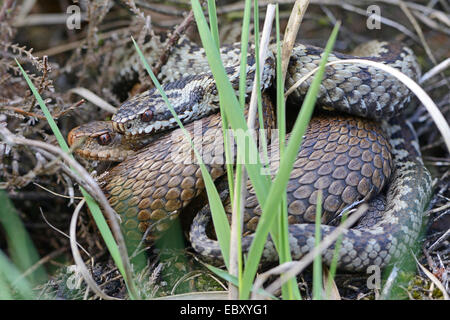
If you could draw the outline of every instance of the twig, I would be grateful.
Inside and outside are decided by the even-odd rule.
[[[110,206],[106,198],[101,190],[95,181],[84,168],[67,154],[57,147],[53,145],[40,141],[27,139],[25,138],[19,137],[11,133],[8,129],[4,127],[0,127],[0,136],[7,144],[27,145],[35,148],[39,148],[48,151],[53,154],[57,154],[72,167],[74,168],[76,172],[80,177],[78,177],[77,182],[84,186],[88,191],[102,206],[105,204],[109,207],[109,211],[113,212],[115,217],[115,214],[113,210]],[[73,174],[71,175],[75,178],[77,175]],[[52,160],[56,161],[57,159]]]
[[[46,82],[47,75],[49,71],[52,71],[49,69],[48,60],[48,56],[43,56],[42,59],[42,74],[43,72],[38,88],[38,93],[41,94],[42,94],[43,90],[47,87]],[[36,101],[36,100],[35,96],[33,100],[30,104],[30,107],[28,111],[29,112],[31,112],[32,111]]]
[[[192,9],[183,21],[175,30],[168,41],[161,55],[159,60],[155,66],[152,71],[156,75],[158,75],[162,67],[167,61],[169,57],[171,51],[179,39],[180,37],[191,24],[194,20],[194,15]]]
[[[373,0],[367,0],[363,1],[359,0],[349,0],[345,1],[339,0],[311,0],[310,3],[316,5],[341,6],[341,8],[343,4],[351,3],[354,5],[360,5],[373,4]],[[406,2],[405,5],[409,8],[415,10],[420,11],[427,15],[441,16],[442,12],[441,11],[422,5],[412,2]],[[242,11],[244,7],[243,2],[237,2],[232,4],[223,6],[218,8],[217,11],[218,14],[225,14],[237,11]],[[264,8],[269,4],[273,2],[273,0],[261,0],[258,4],[259,8]],[[295,0],[279,0],[276,2],[280,5],[284,5],[291,4],[295,2]],[[379,0],[377,1],[390,4],[399,5],[399,0]]]
[[[33,117],[42,120],[46,120],[45,116],[32,112],[28,112],[21,109],[17,107],[9,106],[0,106],[0,109],[9,110],[13,112],[24,116]],[[58,119],[62,116],[73,110],[82,104],[86,102],[83,98],[75,103],[64,110],[56,114],[52,114],[53,119]]]
[[[285,30],[285,37],[283,41],[282,52],[282,82],[284,83],[286,76],[287,68],[289,63],[292,50],[293,49],[300,25],[302,21],[307,8],[309,4],[309,0],[297,0],[294,5],[292,12]]]
[[[13,283],[17,283],[32,273],[39,267],[55,257],[56,257],[68,250],[68,248],[66,247],[61,247],[56,250],[45,256],[31,266],[20,275]]]
[[[59,233],[68,239],[70,239],[70,236],[54,226],[47,220],[42,210],[42,208],[39,208],[40,210],[41,215],[44,221],[50,228]],[[76,241],[77,247],[78,245],[89,258],[93,258],[92,257],[89,253],[82,245],[77,242]],[[82,202],[85,199],[81,199]]]
[[[426,216],[430,216],[430,215],[447,209],[450,208],[450,203],[448,203],[446,204],[441,206],[437,208],[435,208],[426,212],[425,214]]]
[[[418,12],[413,12],[414,15],[427,26],[432,29],[439,30],[439,31],[448,34],[446,35],[450,35],[450,28],[443,26],[431,19],[427,16]],[[442,17],[447,20],[446,21],[441,19],[440,20],[446,24],[448,26],[450,26],[448,23],[450,22],[449,17],[444,14],[441,15],[437,15],[435,16],[439,18]]]
[[[45,55],[50,56],[58,55],[59,54],[76,49],[83,46],[87,40],[83,39],[66,43],[61,45],[54,46],[45,50],[36,52],[35,54],[37,57],[41,57]],[[120,29],[115,29],[111,31],[100,33],[101,38],[105,40],[109,39],[113,37],[127,35],[137,30],[137,27],[132,27],[128,26]],[[123,44],[118,43],[122,46]],[[127,38],[127,43],[129,40]]]
[[[445,300],[450,300],[450,297],[442,283],[438,280],[436,276],[428,270],[421,264],[419,262],[413,252],[411,250],[411,253],[415,260],[417,264],[420,268],[425,274],[436,286],[441,291],[443,295]]]
[[[2,22],[6,16],[6,12],[10,9],[11,9],[14,3],[14,1],[12,0],[6,0],[3,4],[3,5],[0,11],[0,22]]]
[[[448,58],[437,65],[436,65],[426,73],[423,75],[419,81],[419,85],[420,84],[427,82],[430,79],[437,74],[442,72],[446,69],[450,67],[450,58]]]
[[[350,63],[358,64],[359,63],[383,70],[395,77],[411,90],[426,108],[438,128],[441,133],[448,150],[450,151],[450,128],[446,120],[436,105],[427,93],[414,81],[398,70],[390,66],[374,61],[362,59],[347,59],[343,60],[338,60],[326,63],[326,66],[330,66],[335,64]],[[286,96],[293,92],[299,85],[319,69],[317,67],[296,82],[292,87],[288,89],[284,96]]]
[[[79,212],[86,201],[83,199],[77,206],[72,216],[70,226],[70,243],[73,257],[76,264],[78,268],[78,270],[82,275],[85,281],[90,288],[92,290],[101,298],[105,300],[122,300],[117,298],[109,296],[102,291],[91,276],[78,250],[76,238],[76,224]]]
[[[70,196],[65,196],[67,195],[57,193],[35,182],[32,182],[33,184],[49,193],[55,196],[68,199],[72,199],[72,197]],[[84,199],[81,197],[75,197],[75,199],[79,200]]]
[[[396,279],[397,279],[399,270],[398,266],[394,265],[388,276],[386,280],[383,288],[381,292],[381,295],[379,299],[384,300],[388,299],[389,296]]]
[[[134,1],[135,0],[123,0],[124,4],[128,6],[131,12],[132,11],[135,15],[135,16],[139,18],[145,25],[147,18],[143,12],[138,8],[137,7]]]
[[[408,36],[412,39],[417,42],[420,42],[419,38],[412,32],[406,27],[399,23],[388,18],[381,16],[380,17],[380,22],[385,25],[389,26],[398,30]],[[364,10],[347,3],[342,2],[341,7],[345,10],[356,13],[363,16],[367,16],[367,12]]]
[[[42,168],[42,171],[48,173],[50,168],[56,164],[58,164],[63,172],[68,175],[72,177],[79,185],[84,185],[87,190],[89,194],[95,194],[90,185],[85,182],[81,177],[76,174],[64,163],[60,161],[60,158],[55,156],[51,153],[41,148],[32,145],[32,148],[37,150],[36,154],[42,154],[46,158],[52,160]],[[39,172],[33,172],[38,176]],[[4,183],[4,185],[8,185],[8,183]],[[0,185],[2,188],[6,186]],[[26,177],[28,175],[28,174],[24,176]],[[1,131],[0,136],[1,138]]]
[[[17,19],[17,21],[14,21],[13,26],[16,28],[35,26],[63,25],[65,25],[67,21],[67,13],[46,13],[44,14],[32,14],[28,15],[23,19]],[[86,21],[86,17],[84,14],[80,14],[80,21]]]
[[[77,94],[81,96],[95,105],[104,110],[110,113],[114,113],[118,110],[116,108],[100,97],[91,91],[85,88],[79,87],[77,88],[73,88],[68,92]]]
[[[410,21],[416,31],[425,50],[429,58],[435,66],[436,65],[438,64],[436,59],[430,47],[429,47],[421,28],[417,21],[414,17],[409,9],[406,5],[402,0],[399,0],[399,5],[407,17]],[[441,73],[442,78],[445,79],[445,74]],[[450,88],[450,84],[447,80],[447,87]]]
[[[442,243],[443,241],[447,240],[450,236],[450,229],[448,229],[445,233],[436,240],[428,249],[430,251],[431,251],[438,247],[438,245]]]
[[[172,16],[183,17],[185,12],[181,10],[177,10],[172,6],[169,8],[164,7],[160,6],[156,6],[153,4],[149,4],[145,2],[140,1],[136,1],[136,4],[146,9],[154,12]]]
[[[202,275],[203,273],[204,272],[197,270],[193,270],[195,271],[192,271],[183,275],[183,276],[179,278],[173,286],[170,293],[171,296],[174,295],[176,290],[181,283],[187,280],[189,280],[189,278],[194,278]]]

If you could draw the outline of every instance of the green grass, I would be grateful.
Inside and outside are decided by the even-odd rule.
[[[251,0],[246,0],[244,9],[243,24],[241,36],[241,53],[240,70],[239,93],[239,100],[240,106],[243,110],[245,107],[247,68],[247,57],[249,36],[251,5]],[[237,210],[233,218],[237,222],[236,234],[240,235],[242,232],[241,217],[241,198],[240,191],[242,187],[243,177],[242,157],[246,155],[239,149],[237,155],[236,175],[233,181],[229,175],[228,180],[229,185],[234,187],[230,191],[230,196],[233,206],[233,211]],[[242,254],[242,247],[241,238],[240,236],[236,240],[237,245],[235,249],[237,257],[237,276],[238,282],[233,284],[238,287],[238,291],[242,287],[243,279],[243,270],[244,264]],[[228,131],[229,128],[227,117],[224,106],[221,101],[220,105],[223,123]],[[227,166],[227,170],[232,166],[230,162]]]
[[[22,275],[40,259],[37,251],[14,207],[12,202],[4,191],[0,190],[0,225],[5,232],[8,249],[9,258],[0,249],[0,300],[5,299],[31,299],[35,296],[30,288],[47,280],[47,275],[45,269],[41,266],[38,267],[26,277]]]
[[[311,117],[322,77],[324,73],[324,66],[337,36],[338,26],[332,32],[321,61],[319,69],[306,96],[299,115],[294,126],[290,140],[281,158],[280,169],[272,184],[268,177],[260,175],[262,166],[260,160],[255,164],[246,164],[246,169],[255,189],[256,194],[262,208],[262,213],[247,259],[247,263],[245,267],[240,295],[240,299],[247,299],[249,295],[268,233],[271,231],[276,247],[280,249],[278,232],[272,228],[274,220],[278,216],[273,212],[278,212],[281,204],[280,200],[285,192],[288,180],[304,133]],[[218,53],[214,45],[214,41],[198,0],[192,0],[192,6],[200,35],[219,93],[220,103],[226,106],[224,110],[233,130],[248,130],[247,125],[238,101],[234,95],[234,91],[228,79]],[[246,146],[237,144],[238,152],[244,152],[247,146],[249,154],[257,154],[257,148],[252,140]]]
[[[282,71],[281,47],[279,17],[279,8],[277,5],[276,10],[276,36],[277,44],[276,67],[276,88],[277,86],[276,97],[277,125],[279,140],[279,152],[281,158],[285,152],[286,129],[285,103],[284,92],[284,87]],[[280,207],[280,211],[278,225],[279,232],[281,241],[280,246],[280,264],[287,262],[292,261],[290,250],[288,228],[288,224],[287,195],[285,190],[282,194],[282,201]],[[292,279],[282,286],[282,294],[284,299],[301,299],[301,295],[296,280]]]
[[[32,290],[32,283],[22,276],[22,272],[15,264],[11,262],[5,254],[0,250],[0,300],[23,299],[29,300],[36,298]]]
[[[280,204],[279,200],[285,191],[295,160],[305,132],[313,111],[317,95],[324,72],[324,67],[332,48],[337,35],[338,27],[335,27],[326,46],[324,53],[322,57],[319,69],[315,76],[310,88],[305,98],[291,134],[288,144],[280,160],[280,168],[275,178],[265,199],[262,203],[262,213],[249,254],[249,261],[251,262],[246,268],[246,273],[244,277],[247,281],[243,299],[248,298],[250,284],[254,277],[258,266],[255,262],[260,259],[267,236],[270,227],[276,217],[273,213],[277,211],[277,208]],[[274,239],[275,244],[278,242]]]
[[[245,270],[242,270],[242,259],[239,263],[237,282],[231,281],[239,286],[240,298],[244,299],[248,297],[267,236],[270,231],[281,256],[281,262],[291,261],[287,230],[287,207],[285,190],[292,166],[296,158],[298,148],[312,113],[316,95],[323,73],[323,66],[327,59],[325,55],[322,65],[322,74],[319,73],[312,87],[312,91],[306,99],[306,103],[294,129],[293,138],[285,151],[289,158],[283,154],[282,159],[287,164],[286,168],[282,166],[276,179],[277,187],[271,186],[271,181],[269,177],[261,174],[263,167],[262,161],[257,157],[257,164],[245,163],[248,174],[253,183],[259,201],[264,204],[262,217],[255,235],[255,239],[248,255]],[[209,26],[198,1],[192,0],[192,6],[199,32],[219,93],[220,107],[224,129],[229,124],[234,131],[241,130],[247,133],[248,129],[243,112],[245,100],[246,63],[249,33],[250,1],[246,0],[241,38],[241,58],[239,96],[239,101],[226,73],[219,54],[216,24],[214,8],[209,3],[208,10],[210,18]],[[226,266],[229,270],[229,250],[230,232],[224,209],[212,180],[204,165],[200,156],[191,141],[191,145],[199,163],[204,178],[216,233]],[[186,136],[190,141],[190,137],[185,130],[158,81],[152,72],[136,42],[136,49],[152,80],[176,121]],[[244,142],[237,140],[237,159],[246,154],[255,154],[259,156],[257,146],[253,140]],[[294,278],[284,286],[284,298],[301,298]],[[278,88],[278,99],[282,106],[278,110],[282,120],[284,116],[284,89],[281,84]],[[230,183],[236,193],[240,189],[241,171],[238,163],[236,167],[236,184]],[[281,78],[281,63],[278,57],[277,78]],[[276,214],[282,207],[281,220],[275,220]],[[261,94],[258,92],[259,104],[259,113],[261,118]],[[278,43],[280,49],[279,24],[277,21]],[[254,55],[259,66],[258,48]],[[259,36],[256,25],[255,36],[257,40]],[[328,44],[328,53],[331,49],[332,44]],[[263,202],[266,198],[270,200],[268,204]],[[282,124],[282,132],[285,132],[284,124]],[[258,21],[257,12],[254,20]],[[284,151],[284,144],[279,147]],[[336,38],[337,28],[333,34]],[[229,180],[234,175],[228,175]],[[278,199],[285,199],[281,203]],[[238,252],[242,251],[239,246]]]
[[[39,255],[33,243],[16,211],[12,202],[4,191],[0,190],[0,203],[2,204],[0,207],[0,225],[4,229],[8,246],[8,250],[9,256],[14,264],[23,272],[35,264],[39,259]],[[38,284],[47,279],[46,273],[43,267],[39,267],[26,278],[33,284]]]
[[[322,300],[322,259],[321,255],[315,255],[313,263],[313,300]],[[321,231],[320,227],[321,225],[322,203],[322,192],[320,189],[317,194],[316,206],[315,223],[315,247],[318,247],[320,245],[321,237]]]
[[[332,282],[335,276],[336,272],[338,259],[342,241],[342,235],[341,233],[336,241],[332,260],[329,267],[329,274],[328,281],[326,285],[326,289],[325,292],[327,299],[330,297],[331,290],[332,286]],[[347,218],[348,214],[348,210],[345,210],[342,215],[341,224],[343,224]]]

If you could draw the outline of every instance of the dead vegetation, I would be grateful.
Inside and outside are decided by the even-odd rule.
[[[55,145],[55,140],[42,113],[18,68],[15,59],[21,63],[44,99],[59,127],[65,136],[74,126],[91,121],[110,118],[112,110],[130,95],[148,89],[150,82],[142,67],[133,79],[135,83],[126,87],[117,84],[122,70],[133,51],[130,35],[141,45],[153,40],[159,50],[150,61],[156,73],[160,70],[178,36],[183,33],[198,41],[195,23],[189,13],[189,1],[124,0],[81,1],[77,3],[82,12],[80,29],[69,30],[66,25],[69,15],[65,12],[71,1],[4,0],[0,9],[0,127],[6,128],[12,135]],[[335,49],[339,51],[348,51],[357,44],[372,39],[401,41],[412,47],[418,56],[424,75],[420,84],[438,106],[446,119],[450,119],[450,74],[448,70],[450,53],[450,8],[446,1],[326,1],[316,0],[311,2],[300,30],[300,40],[323,47],[334,22],[341,19],[343,23]],[[0,188],[7,192],[31,236],[49,274],[55,276],[52,284],[39,289],[41,297],[88,298],[85,293],[68,295],[60,291],[62,266],[73,264],[66,237],[58,233],[55,228],[68,233],[70,218],[80,195],[76,185],[79,180],[71,174],[59,156],[37,145],[11,144],[0,134]],[[412,273],[404,276],[408,285],[401,287],[400,297],[412,299],[441,299],[443,293],[435,288],[437,279],[450,293],[448,276],[450,269],[450,157],[440,134],[426,110],[414,99],[409,117],[418,133],[425,162],[433,177],[434,195],[427,213],[429,220],[419,261],[435,278],[433,279],[419,267]],[[138,276],[146,281],[143,290],[147,297],[194,291],[218,290],[221,286],[221,282],[205,270],[193,259],[159,261],[157,253],[149,259],[153,262]],[[125,298],[124,287],[117,270],[100,266],[109,259],[105,247],[88,212],[82,212],[78,222],[78,240],[90,254],[89,261],[96,279],[110,294],[120,298]],[[239,31],[229,27],[241,17],[242,1],[218,1],[219,25],[223,27],[222,33],[229,38],[235,33],[238,41]],[[337,282],[342,290],[342,298],[357,299],[372,298],[377,294],[361,285],[365,278],[339,276]],[[366,25],[366,8],[374,3],[382,9],[381,30],[367,30]],[[294,1],[282,0],[281,5],[282,29]],[[299,280],[306,297],[310,295],[307,274]],[[7,249],[0,227],[0,250]],[[93,173],[98,169],[90,163],[82,163]],[[268,1],[260,1],[262,11]]]

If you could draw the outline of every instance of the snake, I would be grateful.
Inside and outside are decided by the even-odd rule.
[[[323,194],[323,211],[321,233],[324,237],[334,231],[342,211],[350,206],[363,202],[369,203],[369,211],[355,226],[343,232],[342,242],[337,261],[338,269],[360,272],[370,265],[385,267],[407,252],[418,237],[428,202],[431,196],[431,176],[423,163],[414,129],[405,119],[403,115],[408,106],[411,94],[405,86],[390,74],[362,64],[344,63],[327,67],[317,98],[317,111],[311,120],[296,159],[287,188],[289,237],[292,259],[299,259],[314,248],[314,223],[318,190]],[[69,143],[81,145],[74,151],[81,157],[94,160],[120,161],[102,177],[103,189],[111,205],[120,216],[126,238],[138,241],[144,238],[151,241],[167,230],[183,209],[206,189],[201,171],[192,151],[158,91],[154,88],[130,98],[121,105],[110,121],[92,122],[73,129],[68,136]],[[207,169],[214,181],[224,176],[226,168],[222,149],[223,142],[218,91],[203,48],[181,38],[170,57],[162,76],[168,81],[162,85],[166,95],[197,146],[201,147]],[[411,78],[416,80],[420,75],[420,69],[412,51],[399,43],[371,41],[356,48],[351,55],[332,52],[329,56],[329,61],[361,57],[386,64],[398,69]],[[196,214],[188,232],[193,249],[204,259],[223,261],[218,241],[209,232],[211,216],[206,206]],[[288,88],[318,66],[324,49],[298,43],[294,47],[289,62],[286,83]],[[248,194],[245,205],[242,245],[244,253],[248,252],[261,212],[252,184],[248,182]],[[274,128],[270,91],[274,81],[274,47],[272,46],[262,72],[261,85],[264,95],[264,128]],[[221,46],[220,53],[230,82],[236,91],[239,85],[240,44]],[[312,78],[301,83],[288,100],[289,104],[298,106],[310,86]],[[247,58],[247,93],[251,92],[255,70],[254,49],[250,47]],[[262,261],[276,261],[278,257],[273,242],[269,236],[262,257]],[[334,244],[323,252],[324,261],[330,264],[334,250]],[[269,152],[275,152],[279,147],[275,139],[269,146]],[[275,174],[279,161],[271,162],[271,174]],[[231,214],[231,204],[225,200],[225,208],[229,218]]]

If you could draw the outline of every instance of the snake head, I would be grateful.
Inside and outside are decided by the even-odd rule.
[[[127,136],[133,136],[152,135],[172,129],[178,126],[168,107],[157,89],[153,88],[147,91],[133,97],[123,104],[112,118],[114,130]],[[165,84],[163,89],[171,105],[183,123],[187,123],[205,116],[218,109],[218,104],[212,99],[204,99],[206,90],[215,90],[215,85],[211,74],[200,74],[184,77],[179,80]]]
[[[70,131],[68,135],[68,142],[70,146],[76,146],[75,153],[84,158],[89,160],[112,161],[122,161],[130,155],[134,153],[135,146],[124,139],[124,136],[114,131],[113,126],[111,121],[95,121],[75,128]]]

